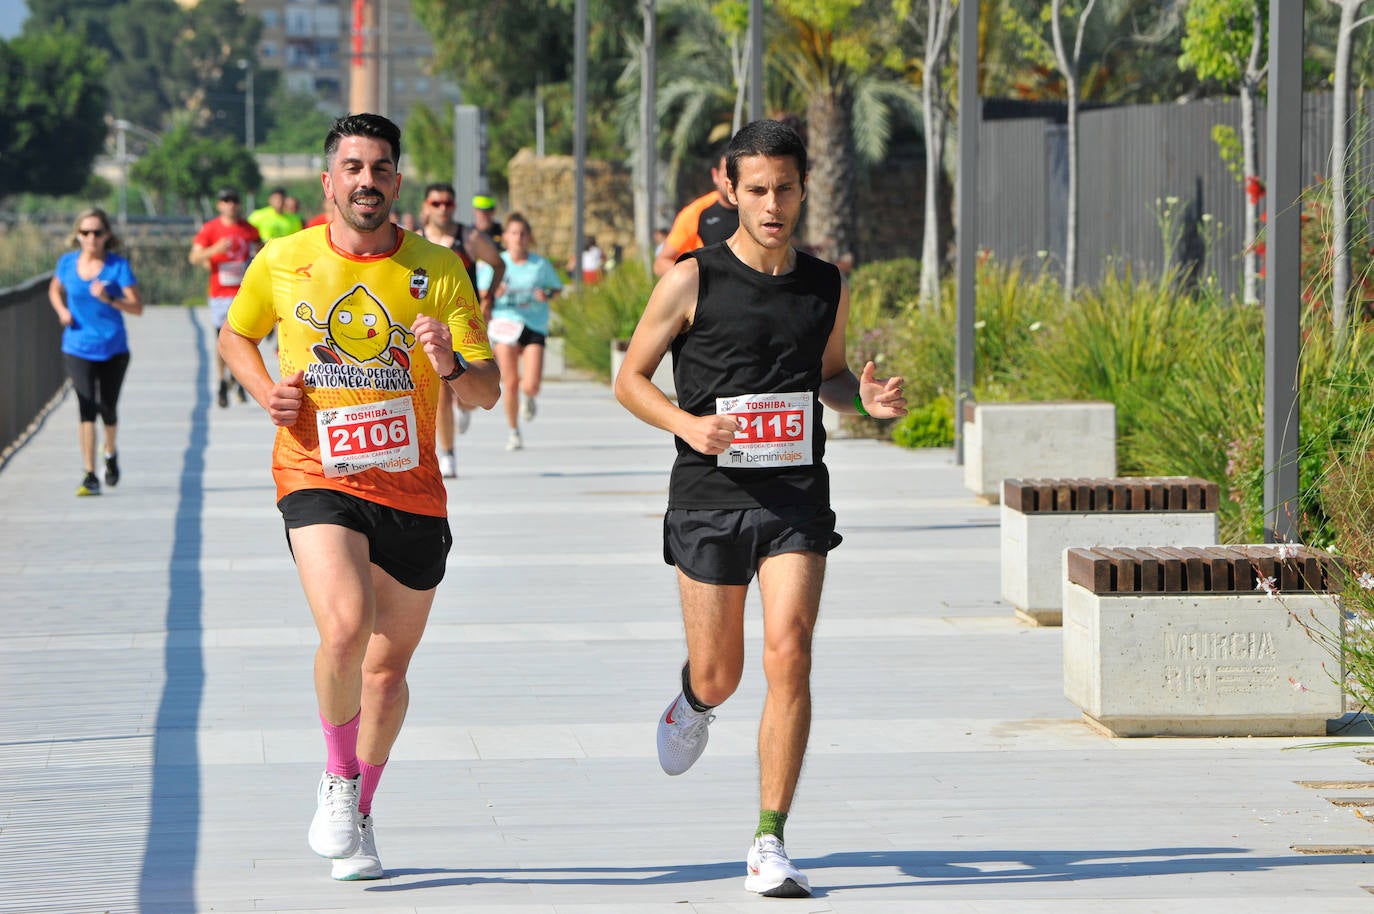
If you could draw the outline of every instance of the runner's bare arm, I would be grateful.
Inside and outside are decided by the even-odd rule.
[[[484,319],[490,321],[494,292],[500,285],[505,273],[505,263],[494,243],[486,236],[474,228],[469,227],[465,244],[472,256],[488,264],[492,269],[492,279],[487,289],[479,292],[482,306]]]
[[[728,415],[696,416],[676,406],[651,381],[652,376],[666,354],[673,339],[690,325],[697,299],[699,273],[696,259],[689,259],[671,269],[656,285],[633,335],[615,383],[615,394],[619,402],[638,418],[649,424],[677,435],[702,454],[717,454],[723,452],[733,440],[738,424],[735,417]]]
[[[846,329],[849,313],[849,295],[847,285],[842,279],[840,298],[835,321],[823,355],[820,399],[825,405],[841,413],[859,414],[854,402],[856,394],[860,397],[866,412],[875,418],[896,418],[906,414],[906,403],[902,391],[903,378],[899,377],[880,379],[874,377],[875,365],[871,360],[865,364],[860,377],[856,377],[847,365],[846,348]]]
[[[245,337],[232,330],[226,322],[221,329],[218,343],[220,353],[233,375],[250,395],[267,411],[274,424],[280,426],[293,426],[299,415],[304,395],[303,372],[299,371],[277,382],[270,376],[258,347],[261,340]]]
[[[410,328],[440,378],[452,373],[456,366],[454,343],[449,325],[430,315],[418,314]],[[500,378],[499,369],[494,360],[484,359],[470,362],[466,371],[457,379],[448,383],[453,391],[466,403],[490,409],[498,402],[500,395]]]

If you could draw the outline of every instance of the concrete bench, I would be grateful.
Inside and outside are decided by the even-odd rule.
[[[1329,721],[1343,714],[1343,695],[1328,669],[1333,662],[1325,646],[1312,639],[1298,620],[1327,632],[1340,632],[1340,611],[1331,591],[1339,577],[1333,557],[1308,547],[1253,546],[1072,548],[1067,551],[1064,599],[1064,690],[1090,724],[1114,736],[1323,736]]]
[[[1066,402],[966,403],[963,411],[964,483],[982,503],[994,504],[998,499],[1004,478],[1109,477],[1116,474],[1116,432],[1114,403],[1091,401],[1070,401]]]
[[[1001,529],[1001,593],[1022,620],[1035,625],[1061,625],[1063,602],[1065,549],[1130,542],[1139,545],[1207,545],[1217,543],[1217,516],[1219,493],[1217,484],[1194,477],[1105,477],[1061,479],[1005,479],[1002,484]]]

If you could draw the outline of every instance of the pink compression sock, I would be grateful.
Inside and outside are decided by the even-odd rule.
[[[359,776],[359,763],[356,751],[360,717],[360,711],[347,723],[336,725],[330,723],[321,712],[320,720],[326,744],[327,756],[326,772],[348,778]]]
[[[372,800],[387,762],[375,765],[360,759],[360,789],[358,811],[362,816],[370,814]]]

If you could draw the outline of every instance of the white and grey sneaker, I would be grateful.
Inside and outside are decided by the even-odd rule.
[[[457,474],[456,471],[456,454],[452,451],[446,451],[439,454],[438,460],[441,476],[445,478],[455,478]]]
[[[523,448],[523,442],[521,434],[518,430],[511,430],[506,443],[506,451],[515,451]]]
[[[796,898],[811,895],[809,880],[793,864],[787,854],[781,841],[774,835],[765,835],[756,838],[747,855],[745,889],[767,897]]]
[[[686,772],[702,754],[708,742],[708,726],[716,717],[709,712],[699,712],[692,708],[683,694],[679,693],[660,718],[657,731],[657,746],[660,764],[667,774],[675,776]]]
[[[357,851],[360,841],[357,808],[359,793],[359,778],[348,778],[325,772],[320,779],[317,796],[317,809],[308,832],[308,841],[311,848],[318,856],[335,859],[349,857]]]
[[[456,426],[459,435],[465,434],[471,425],[472,419],[472,410],[460,407],[458,409],[458,414]]]
[[[358,848],[352,856],[333,860],[331,875],[333,879],[341,881],[350,881],[371,880],[383,878],[384,874],[376,847],[373,817],[369,814],[360,817],[358,828],[360,839]]]
[[[537,413],[537,405],[535,397],[525,397],[522,404],[521,415],[525,421],[532,421],[535,417]]]

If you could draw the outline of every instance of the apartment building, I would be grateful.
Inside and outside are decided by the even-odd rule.
[[[409,0],[241,0],[244,7],[263,21],[264,26],[258,50],[258,67],[281,70],[284,84],[292,90],[315,95],[324,109],[342,111],[354,106],[351,100],[359,97],[351,83],[354,71],[370,82],[362,96],[376,101],[374,109],[403,125],[410,110],[420,102],[438,113],[461,99],[456,85],[431,73],[433,42],[413,13]],[[368,64],[355,70],[352,65],[358,38],[363,52],[360,61]]]

